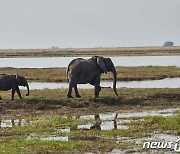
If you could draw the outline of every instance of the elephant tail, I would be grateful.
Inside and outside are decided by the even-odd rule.
[[[78,61],[81,60],[85,60],[82,58],[75,58],[77,59],[73,59],[69,64],[66,71],[67,79],[67,83],[69,81],[69,77],[68,77],[70,69],[70,66],[74,64],[78,59]]]
[[[69,81],[68,77],[69,73],[69,64],[66,71],[67,83]]]
[[[69,72],[70,66],[78,59],[73,59],[69,64],[66,71],[67,82],[69,81],[68,74],[69,76]]]

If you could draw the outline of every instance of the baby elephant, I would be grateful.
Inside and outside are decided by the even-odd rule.
[[[26,96],[30,95],[29,94],[29,87],[26,79],[25,78],[25,77],[18,75],[11,75],[1,74],[0,77],[0,91],[7,91],[11,89],[12,89],[12,92],[11,99],[14,100],[14,96],[15,92],[17,92],[20,99],[22,99],[21,94],[19,88],[19,86],[23,86],[25,87],[26,85],[27,89],[27,93]],[[2,99],[1,97],[0,95],[0,99]]]

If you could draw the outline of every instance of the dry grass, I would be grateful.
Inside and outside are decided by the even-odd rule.
[[[107,55],[115,56],[119,56],[117,55],[123,56],[148,55],[146,56],[159,55],[180,55],[180,47],[137,47],[125,48],[116,47],[112,48],[72,48],[52,49],[15,49],[17,50],[10,49],[4,50],[0,50],[0,57],[41,57],[60,56],[85,56],[104,55],[109,56]]]
[[[145,66],[143,67],[116,67],[117,71],[117,80],[124,81],[140,80],[155,79],[171,78],[180,77],[180,69],[179,67],[171,66],[166,66],[168,67],[162,66]],[[56,82],[67,82],[66,72],[66,68],[24,68],[20,69],[16,68],[0,68],[0,74],[4,73],[7,74],[16,74],[21,75],[25,77],[29,80],[31,81]],[[101,77],[102,80],[112,80],[112,76],[113,77],[111,73],[106,74],[108,75],[104,74]]]

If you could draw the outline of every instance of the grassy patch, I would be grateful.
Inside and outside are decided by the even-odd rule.
[[[78,150],[82,148],[83,148],[83,144],[76,141],[50,141],[32,140],[27,140],[23,137],[11,137],[7,138],[4,138],[4,142],[0,144],[0,152],[3,153],[11,153],[15,154],[22,153],[50,153],[57,152],[61,151],[61,152],[65,151],[69,151]]]
[[[155,116],[145,117],[143,121],[140,120],[135,122],[128,123],[129,129],[125,130],[121,129],[118,130],[116,129],[108,131],[102,131],[98,129],[86,130],[82,130],[72,129],[71,132],[66,134],[70,137],[70,141],[45,141],[37,139],[33,139],[27,140],[26,138],[30,131],[26,130],[26,126],[19,129],[19,134],[15,133],[8,136],[6,132],[9,129],[4,129],[4,135],[1,134],[0,141],[1,141],[0,148],[0,152],[9,153],[37,153],[42,152],[46,153],[67,152],[78,152],[97,151],[102,153],[111,151],[113,148],[124,149],[130,150],[138,148],[138,150],[142,150],[141,144],[131,144],[135,141],[132,139],[136,139],[150,136],[152,132],[167,133],[172,134],[179,135],[180,119],[180,114],[171,117],[167,117]],[[61,126],[68,126],[70,127],[75,124],[79,123],[78,119],[61,118],[55,115],[49,122],[43,121],[42,120],[41,125],[31,124],[37,127],[42,126],[41,134],[46,131],[46,127],[51,127],[55,131]],[[129,141],[123,141],[123,137],[128,137]],[[23,129],[27,131],[25,134],[20,133]],[[51,134],[54,132],[46,132],[46,135]],[[120,138],[119,143],[117,143],[118,138]],[[32,132],[36,132],[35,128]],[[47,119],[45,116],[43,120]]]
[[[146,124],[146,126],[150,125],[151,127],[151,129],[153,129],[159,132],[163,132],[162,133],[167,130],[168,130],[169,133],[179,135],[180,133],[180,114],[177,114],[177,115],[170,117],[164,117],[160,116],[154,117],[146,117],[143,125],[145,126]]]
[[[15,100],[13,101],[9,99],[11,93],[10,91],[6,92],[0,92],[3,99],[0,102],[1,115],[9,113],[14,113],[19,110],[21,114],[26,114],[31,115],[32,112],[39,113],[37,112],[46,111],[51,112],[56,111],[62,114],[72,115],[81,114],[85,113],[90,114],[102,112],[122,110],[129,110],[131,109],[136,111],[140,106],[142,110],[145,108],[151,108],[174,107],[179,106],[180,102],[180,88],[174,89],[169,88],[165,89],[147,89],[125,88],[121,89],[121,88],[116,90],[120,96],[115,96],[115,95],[112,89],[103,89],[100,93],[100,97],[96,99],[93,98],[93,89],[79,89],[79,92],[82,98],[78,99],[75,98],[71,99],[66,98],[67,89],[62,89],[50,90],[46,89],[42,90],[30,90],[30,96],[26,97],[26,90],[23,90],[22,93],[23,99],[19,101],[16,93],[15,96]]]
[[[179,131],[180,125],[180,114],[177,114],[177,115],[169,117],[157,116],[153,116],[145,117],[143,121],[139,120],[140,121],[133,122],[129,124],[133,129],[138,130],[142,132],[151,133],[155,131],[161,133],[167,133],[171,134],[178,135],[180,134],[180,129]]]
[[[24,126],[22,127],[18,126],[14,126],[13,128],[2,129],[0,133],[0,135],[12,136],[13,135],[27,135],[30,133],[38,133],[45,134],[52,133],[57,131],[57,128],[62,128],[69,127],[73,128],[75,127],[82,122],[85,122],[86,120],[79,119],[75,119],[71,117],[67,117],[57,116],[53,117],[52,115],[51,117],[45,116],[35,116],[35,118],[33,117],[29,118],[28,116],[26,119],[28,121],[32,121],[32,124],[28,123]]]
[[[151,80],[167,78],[171,78],[180,77],[180,69],[179,67],[171,66],[143,66],[141,67],[116,67],[117,73],[117,80],[123,81],[142,80],[146,80],[151,79]],[[4,73],[7,74],[17,74],[21,75],[25,77],[30,81],[43,82],[67,82],[66,68],[28,68],[24,69],[14,68],[0,68],[0,74]],[[109,74],[102,74],[101,79],[104,80],[112,80],[113,77],[111,73],[107,73]]]

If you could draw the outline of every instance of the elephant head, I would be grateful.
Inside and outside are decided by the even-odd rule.
[[[27,89],[27,93],[26,96],[29,96],[29,86],[27,81],[25,77],[18,75],[17,74],[16,78],[19,86],[24,86],[25,87],[26,85]]]
[[[107,58],[96,56],[97,60],[97,63],[102,73],[106,73],[107,75],[107,72],[112,72],[113,74],[113,89],[115,94],[118,95],[117,93],[116,86],[117,75],[115,67],[111,59],[109,58]]]

